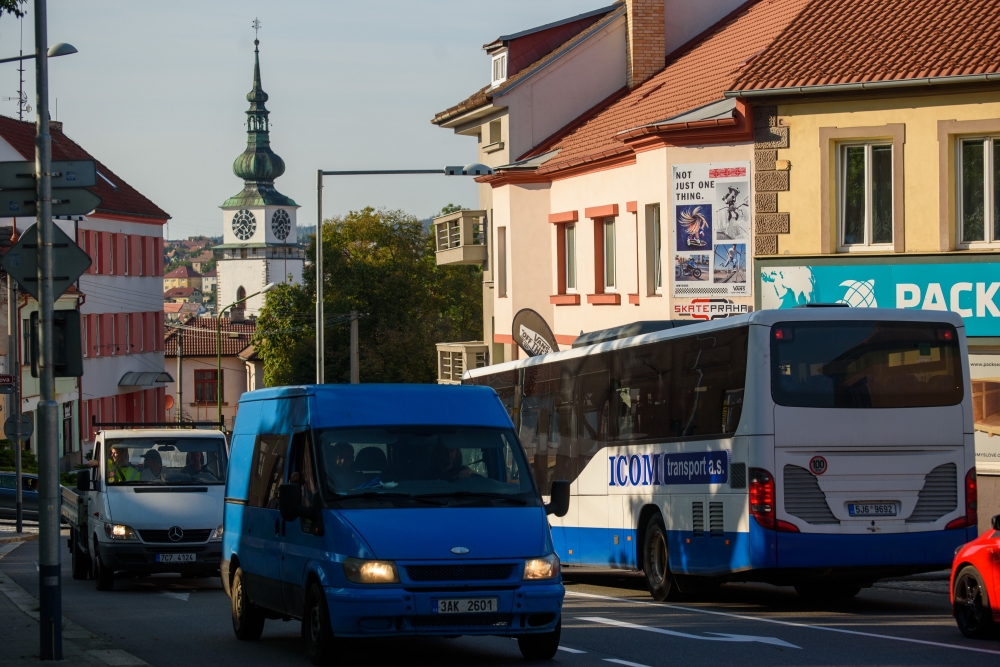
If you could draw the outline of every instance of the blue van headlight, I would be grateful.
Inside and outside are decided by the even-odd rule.
[[[540,558],[528,559],[525,562],[525,566],[523,576],[523,580],[549,580],[557,578],[560,573],[560,562],[557,555],[554,551],[552,554]]]
[[[346,578],[353,583],[366,584],[383,584],[398,583],[399,579],[397,567],[393,561],[377,560],[366,560],[354,558],[347,558],[343,563],[343,568]]]

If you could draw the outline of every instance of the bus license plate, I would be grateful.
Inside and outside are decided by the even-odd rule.
[[[459,599],[443,599],[435,600],[433,609],[434,613],[446,614],[453,613],[475,613],[496,612],[498,609],[498,598],[461,598]]]
[[[848,503],[848,509],[849,515],[853,517],[882,516],[897,516],[897,503]]]
[[[156,554],[156,562],[161,563],[191,563],[196,562],[196,553],[175,553],[173,554]]]

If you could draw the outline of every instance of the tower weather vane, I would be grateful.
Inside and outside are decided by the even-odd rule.
[[[252,24],[253,29],[254,27],[255,33],[255,41],[257,41],[258,37],[258,32],[261,26],[261,25],[260,21],[256,18],[255,18]]]

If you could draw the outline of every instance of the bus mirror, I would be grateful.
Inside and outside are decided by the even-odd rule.
[[[77,476],[76,487],[78,491],[85,492],[89,491],[91,488],[91,484],[90,469],[83,469],[78,471]]]
[[[300,507],[301,489],[299,484],[292,483],[280,484],[279,491],[278,506],[282,519],[287,522],[295,521],[300,515]]]
[[[546,514],[553,514],[558,517],[562,517],[566,515],[569,509],[570,501],[570,482],[565,480],[557,480],[552,482],[550,493],[550,502],[545,506]]]

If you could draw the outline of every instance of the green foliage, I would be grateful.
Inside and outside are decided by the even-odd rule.
[[[166,266],[164,270],[164,274],[168,273],[180,267],[181,266],[185,266],[193,269],[190,259],[176,259],[179,257],[179,253],[173,261],[172,261]]]
[[[22,7],[26,2],[26,0],[0,0],[0,14],[4,13],[8,13],[12,14],[16,17],[22,17],[25,13]]]
[[[465,210],[469,210],[465,207],[451,203],[449,203],[442,208],[440,212],[434,215],[433,217],[438,217],[450,214],[455,212]]]
[[[438,267],[435,262],[433,240],[416,217],[401,212],[368,208],[326,221],[323,228],[324,296],[327,382],[349,382],[349,323],[345,315],[354,309],[363,315],[359,323],[360,375],[363,382],[433,382],[436,377],[436,342],[481,339],[482,315],[482,272],[478,266]],[[267,386],[315,382],[315,276],[307,272],[303,286],[282,285],[269,292],[258,322],[254,343],[264,360],[264,379]],[[315,261],[315,237],[307,250],[307,260]]]
[[[9,440],[0,440],[0,470],[6,470],[13,471],[15,467],[15,458],[14,443]],[[22,450],[21,454],[22,472],[33,473],[37,473],[38,467],[36,455],[29,450]]]

